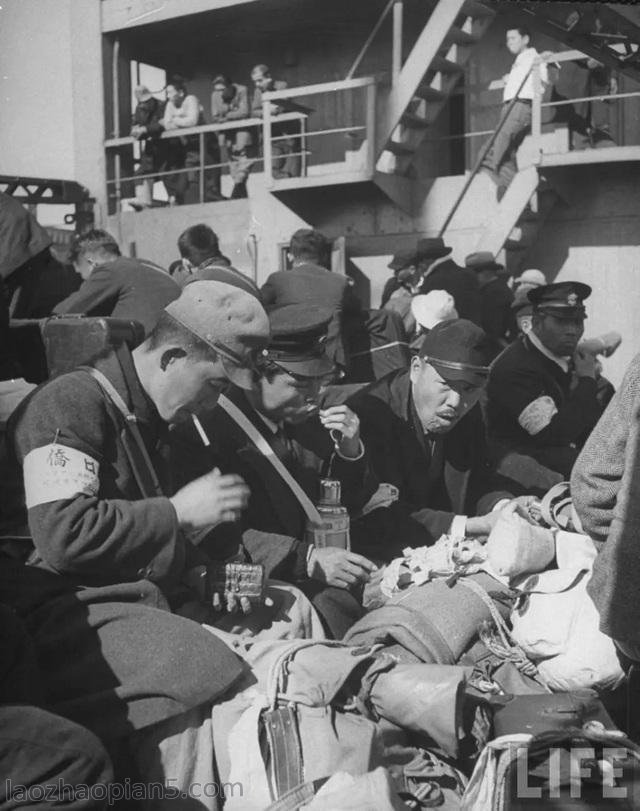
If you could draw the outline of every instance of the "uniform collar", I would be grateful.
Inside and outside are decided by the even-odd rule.
[[[537,350],[560,367],[565,373],[569,373],[569,358],[558,356],[548,350],[533,331],[531,331],[526,335],[529,340]]]

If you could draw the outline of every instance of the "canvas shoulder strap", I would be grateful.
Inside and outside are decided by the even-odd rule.
[[[270,463],[285,482],[296,498],[308,519],[313,524],[322,524],[322,519],[314,504],[290,473],[275,453],[273,449],[265,438],[238,407],[224,395],[219,395],[218,404],[247,436]]]
[[[125,440],[123,444],[141,493],[146,498],[155,497],[164,495],[154,467],[137,424],[137,420],[134,414],[130,412],[123,399],[111,382],[104,374],[94,367],[84,366],[80,368],[94,378],[103,391],[123,416],[125,423],[125,432],[131,436],[137,452],[137,457],[130,443]]]

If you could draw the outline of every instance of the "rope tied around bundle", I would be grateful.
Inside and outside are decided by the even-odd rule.
[[[521,647],[515,642],[505,621],[498,611],[492,599],[483,587],[476,582],[463,577],[458,582],[475,593],[482,600],[489,610],[493,621],[483,621],[478,629],[480,639],[490,652],[501,659],[512,663],[523,675],[535,678],[538,672],[537,666],[529,658]]]

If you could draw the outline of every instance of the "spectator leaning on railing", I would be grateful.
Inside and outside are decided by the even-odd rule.
[[[140,85],[135,88],[134,93],[138,102],[133,115],[131,132],[132,136],[141,142],[140,160],[137,173],[141,175],[148,175],[161,170],[163,161],[163,142],[157,139],[163,131],[162,121],[164,113],[164,104],[152,95],[146,86]],[[153,178],[143,177],[136,187],[136,200],[133,207],[140,208],[152,205],[153,189]]]
[[[300,155],[292,154],[300,151],[300,141],[293,136],[272,142],[272,173],[274,178],[279,179],[299,176],[301,168]],[[282,80],[277,80],[272,77],[269,67],[263,64],[259,64],[254,67],[251,73],[251,77],[254,84],[254,93],[252,99],[251,110],[252,116],[263,118],[262,102],[262,93],[286,89],[287,83]],[[290,121],[279,124],[274,124],[271,129],[272,137],[277,138],[294,135]],[[277,115],[285,111],[284,106],[275,103],[272,107],[272,113]]]
[[[211,97],[211,121],[215,123],[244,119],[249,117],[249,106],[248,91],[246,86],[233,83],[228,76],[221,74],[213,78],[213,91]],[[231,197],[235,199],[247,196],[246,183],[250,166],[246,150],[254,143],[251,134],[247,129],[233,131],[227,130],[219,133],[218,138],[219,147],[226,161],[231,146],[230,163],[230,173],[234,184],[234,188]]]
[[[190,169],[191,171],[166,175],[164,181],[170,201],[177,204],[200,202],[199,189],[199,173],[196,168],[200,166],[199,136],[194,135],[183,138],[173,138],[169,140],[167,150],[167,169]],[[167,132],[204,125],[205,121],[202,107],[196,96],[188,93],[184,79],[179,76],[173,76],[166,86],[167,100],[162,125]],[[222,199],[219,189],[220,185],[220,167],[204,171],[204,203]],[[216,137],[208,136],[204,137],[204,164],[208,165],[219,162],[219,153]]]

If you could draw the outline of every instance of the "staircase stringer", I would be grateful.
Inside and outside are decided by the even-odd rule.
[[[402,116],[408,107],[427,70],[441,49],[446,37],[463,7],[465,0],[441,0],[434,9],[403,66],[389,96],[382,125],[378,134],[376,155],[379,155],[384,149],[386,144],[390,139]]]

